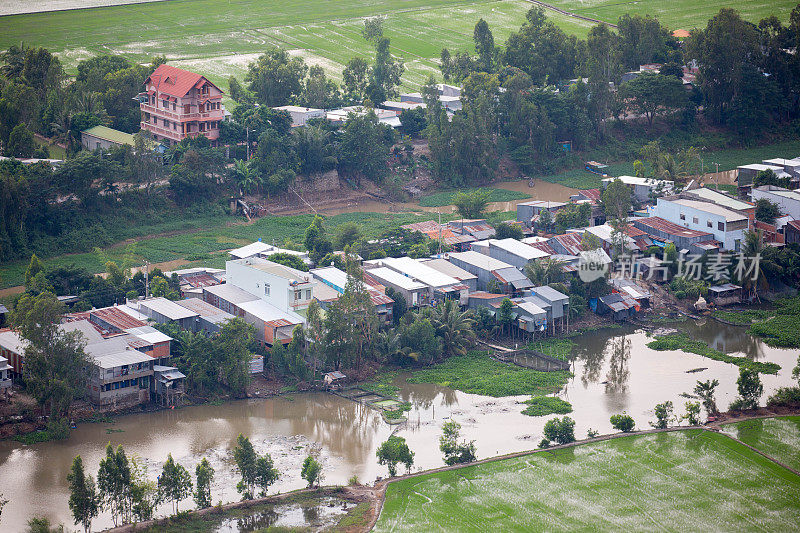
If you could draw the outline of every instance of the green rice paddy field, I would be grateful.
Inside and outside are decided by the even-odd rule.
[[[391,483],[387,489],[385,503],[375,531],[591,531],[794,531],[800,518],[800,477],[724,435],[702,430],[685,431],[626,437],[415,477]]]
[[[270,46],[282,47],[305,59],[307,63],[321,65],[334,79],[340,79],[343,65],[354,56],[371,57],[373,48],[360,35],[364,16],[385,16],[384,34],[391,39],[393,54],[404,61],[407,69],[402,81],[407,89],[418,88],[431,74],[438,75],[437,59],[443,46],[458,50],[471,50],[473,25],[482,17],[489,23],[498,45],[519,28],[531,4],[523,0],[287,0],[173,0],[150,3],[0,17],[0,49],[22,42],[46,47],[58,53],[68,70],[73,71],[78,61],[99,53],[123,54],[134,60],[144,62],[159,54],[166,55],[172,64],[200,71],[216,82],[223,82],[229,75],[244,76],[247,64]],[[796,2],[787,0],[745,2],[726,0],[698,2],[688,0],[621,2],[614,0],[551,0],[559,7],[613,23],[624,13],[656,14],[672,28],[690,28],[702,26],[721,7],[737,7],[748,20],[756,21],[773,13],[786,21]],[[548,10],[548,16],[568,33],[585,37],[592,23]]]
[[[800,416],[783,417],[748,420],[734,424],[724,425],[722,428],[724,432],[762,451],[793,469],[800,471]]]

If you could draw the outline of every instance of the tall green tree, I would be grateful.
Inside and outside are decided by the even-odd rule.
[[[314,457],[308,456],[303,463],[301,471],[301,478],[305,480],[308,484],[308,487],[312,487],[316,484],[318,485],[321,478],[322,466]]]
[[[265,496],[270,486],[276,482],[279,477],[279,472],[274,466],[272,458],[269,454],[265,454],[265,455],[258,457],[256,461],[256,485],[261,489],[260,496]]]
[[[300,95],[302,90],[302,82],[306,75],[308,68],[302,58],[290,56],[287,51],[280,48],[275,48],[260,56],[256,61],[248,64],[248,72],[244,80],[248,83],[248,88],[262,105],[273,107],[289,104],[291,99]]]
[[[473,35],[473,40],[477,56],[477,62],[480,69],[484,72],[489,73],[494,72],[496,63],[497,51],[492,33],[487,22],[482,18],[475,24]]]
[[[69,507],[74,519],[76,525],[80,524],[86,533],[91,531],[91,521],[99,515],[99,499],[93,478],[85,473],[81,456],[79,455],[74,458],[70,473],[67,476],[70,492]]]
[[[196,480],[195,487],[195,491],[193,497],[197,507],[201,509],[210,507],[212,505],[211,486],[215,472],[208,460],[204,457],[197,465],[195,471]]]
[[[448,300],[433,309],[431,320],[437,334],[442,340],[443,353],[446,357],[465,354],[474,341],[475,335],[473,330],[474,322],[471,317],[470,313],[460,310],[455,300]]]
[[[454,195],[452,201],[462,218],[471,219],[475,219],[483,217],[487,208],[491,194],[491,190],[486,190],[476,189],[476,190],[464,192],[459,192]]]
[[[163,500],[171,501],[173,508],[173,514],[177,514],[179,510],[178,506],[181,500],[186,498],[191,494],[192,486],[191,478],[189,472],[181,465],[173,460],[171,452],[162,468],[162,472],[158,480],[158,486],[160,495]]]
[[[736,95],[740,92],[747,81],[746,76],[753,75],[751,69],[761,56],[758,33],[755,25],[742,19],[739,13],[733,9],[723,8],[713,18],[709,20],[705,29],[693,31],[686,43],[687,56],[698,61],[700,68],[698,78],[710,116],[719,123],[724,122]]]
[[[249,439],[240,433],[237,438],[237,445],[233,451],[233,458],[241,477],[236,487],[238,492],[242,494],[243,499],[253,499],[258,475],[258,455]]]
[[[115,526],[121,521],[127,524],[129,515],[129,496],[131,484],[131,473],[130,464],[124,451],[120,445],[115,452],[112,445],[108,442],[105,456],[100,462],[97,479],[100,499],[103,509],[109,511]]]
[[[393,435],[380,445],[376,452],[379,464],[387,466],[390,476],[393,477],[397,475],[397,464],[404,464],[409,471],[414,462],[414,452],[410,450],[404,438]]]
[[[23,373],[27,391],[57,419],[66,415],[73,400],[83,395],[85,391],[86,376],[85,369],[90,367],[90,361],[84,350],[86,340],[79,331],[66,332],[59,327],[64,307],[51,292],[44,292],[36,296],[25,294],[19,300],[11,316],[11,323],[25,341],[25,362]]]
[[[475,441],[465,441],[459,442],[461,425],[454,420],[449,420],[442,426],[442,434],[439,439],[440,444],[439,446],[440,450],[443,454],[445,464],[450,465],[468,463],[473,462],[477,459]]]
[[[366,89],[367,95],[374,105],[382,104],[386,99],[397,97],[397,92],[404,69],[403,63],[393,58],[390,51],[390,39],[383,37],[379,37],[376,42],[376,47],[375,60],[371,69],[369,79],[369,83]]]
[[[688,102],[687,92],[684,87],[682,81],[672,76],[666,76],[654,73],[643,73],[621,86],[621,97],[626,98],[630,108],[635,114],[642,115],[646,118],[650,127],[656,117],[676,112],[686,106]]]

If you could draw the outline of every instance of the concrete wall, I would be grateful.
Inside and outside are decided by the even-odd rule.
[[[744,233],[747,228],[745,222],[745,227],[741,229],[730,229],[739,223],[727,223],[724,216],[706,212],[689,206],[682,205],[662,199],[658,199],[656,214],[660,217],[681,226],[694,230],[712,233],[715,240],[722,242],[724,250],[737,250],[737,240],[740,245],[744,240]],[[723,230],[719,228],[721,222]],[[681,214],[685,216],[681,220]]]
[[[85,132],[81,132],[81,144],[86,148],[93,151],[98,149],[107,150],[111,148],[119,145],[119,144],[88,134]]]
[[[800,201],[795,200],[783,196],[777,195],[770,191],[758,190],[761,188],[754,188],[751,192],[751,197],[754,202],[760,199],[766,199],[778,205],[782,213],[791,216],[795,219],[800,219]]]

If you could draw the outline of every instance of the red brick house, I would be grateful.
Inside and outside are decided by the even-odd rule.
[[[218,87],[201,75],[164,64],[158,67],[145,81],[145,92],[140,95],[141,129],[150,131],[156,140],[165,145],[173,145],[188,137],[203,135],[216,147],[219,136],[220,124],[224,119],[225,109],[221,101],[224,93]]]

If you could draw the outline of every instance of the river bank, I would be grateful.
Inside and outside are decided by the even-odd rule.
[[[393,433],[405,438],[416,455],[414,471],[433,469],[443,464],[437,445],[443,422],[454,419],[462,425],[462,439],[475,440],[479,459],[532,450],[541,439],[547,416],[531,417],[522,413],[530,396],[494,397],[463,392],[439,383],[409,383],[399,375],[394,383],[398,400],[411,403],[407,422],[393,427],[385,423],[378,411],[343,398],[323,393],[293,393],[268,398],[237,400],[215,405],[205,404],[181,409],[131,414],[114,418],[114,423],[79,424],[68,440],[25,445],[14,441],[0,441],[0,485],[10,501],[0,518],[0,529],[20,531],[31,516],[46,516],[54,523],[70,523],[66,477],[74,455],[81,455],[88,473],[95,476],[106,443],[123,446],[128,454],[142,458],[149,478],[156,479],[168,454],[191,471],[204,456],[211,462],[217,473],[212,489],[213,501],[232,502],[240,499],[235,487],[237,475],[230,454],[239,432],[249,437],[259,453],[270,453],[282,476],[272,490],[285,492],[305,486],[299,475],[302,460],[311,451],[319,455],[328,484],[345,486],[354,474],[365,483],[386,475],[386,469],[376,463],[375,449]],[[672,400],[679,415],[697,380],[718,379],[717,402],[723,410],[736,397],[737,366],[679,351],[656,352],[645,345],[653,339],[641,327],[625,325],[618,328],[584,333],[570,339],[575,343],[569,358],[571,377],[554,396],[572,404],[576,436],[585,437],[589,429],[611,434],[609,416],[626,411],[642,429],[654,419],[654,404]],[[797,360],[797,351],[770,347],[747,334],[747,328],[727,326],[710,319],[700,324],[690,320],[673,326],[725,353],[778,363],[782,370],[763,376],[765,398],[779,388],[797,384],[790,374]],[[102,513],[93,526],[98,529],[112,525],[108,513]],[[194,504],[188,499],[181,503],[181,509],[191,509]],[[166,507],[157,509],[157,517],[167,512]]]

